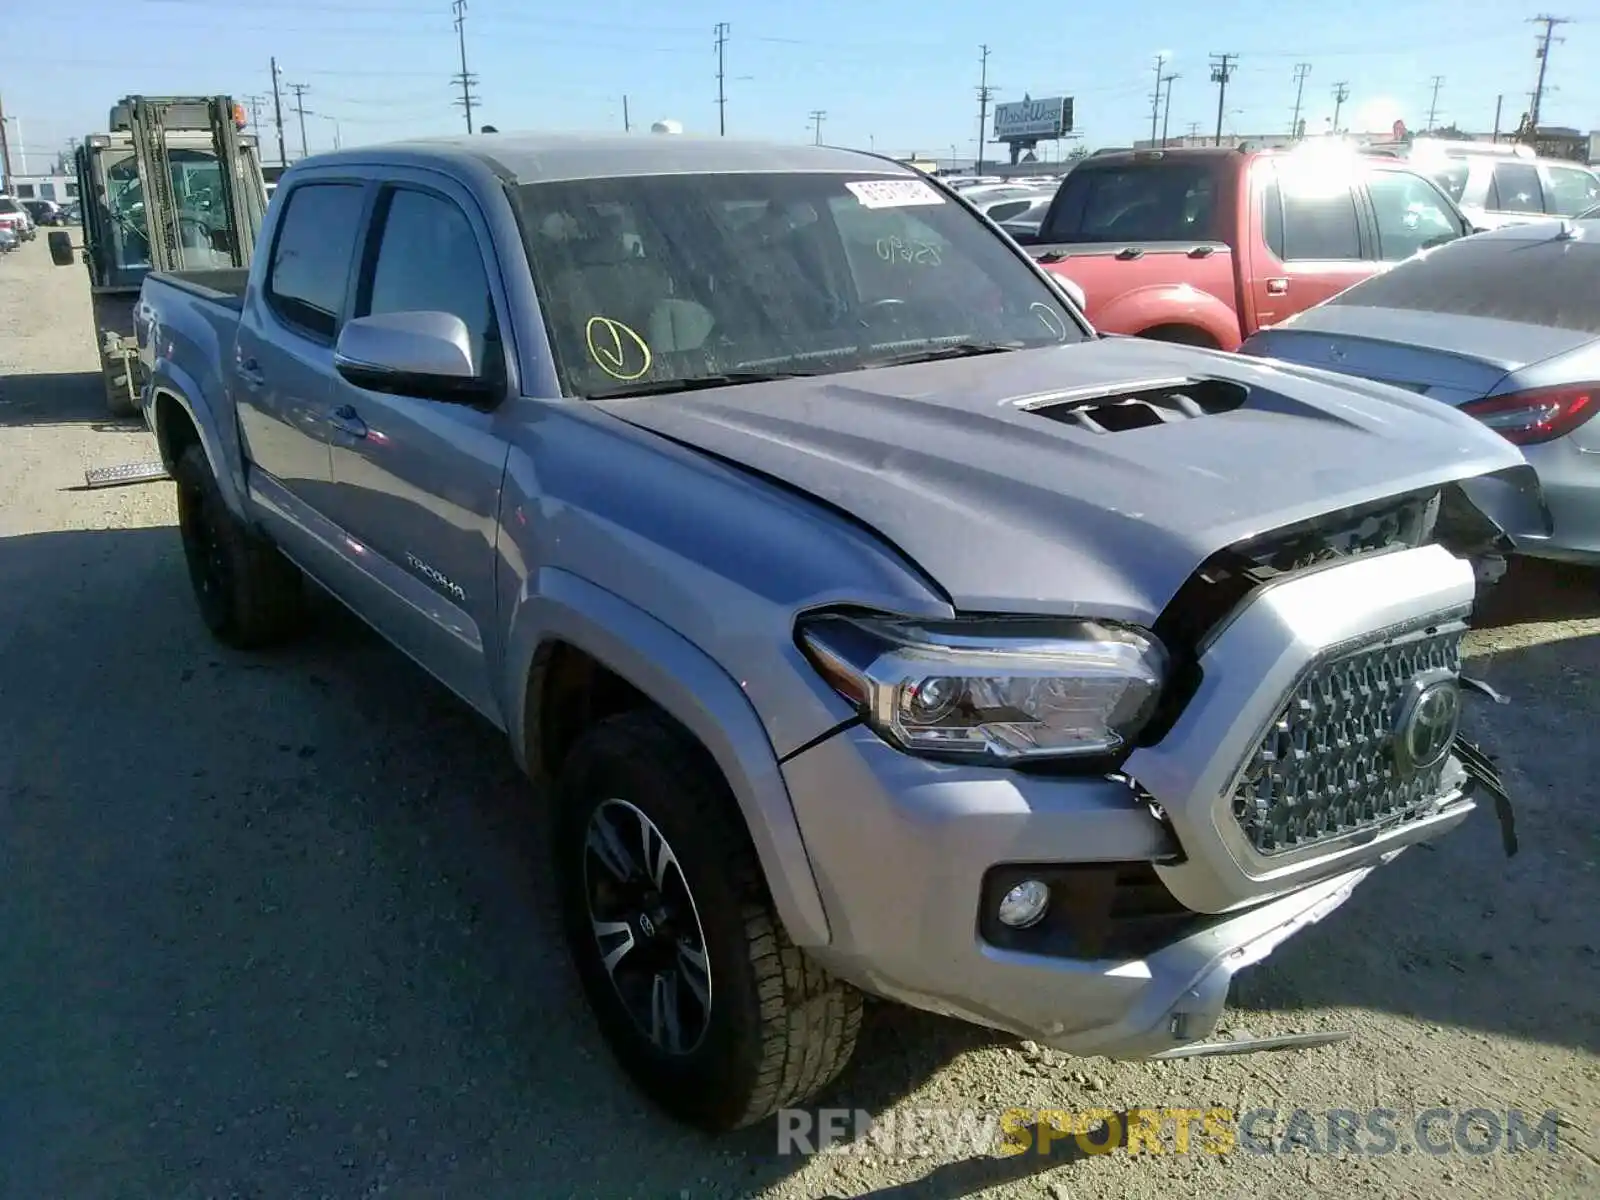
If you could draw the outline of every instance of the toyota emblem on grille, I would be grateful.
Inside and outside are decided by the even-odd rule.
[[[1458,680],[1451,671],[1437,669],[1419,674],[1408,686],[1393,729],[1393,750],[1396,768],[1402,777],[1410,777],[1439,765],[1448,754],[1458,731],[1461,711],[1461,694]]]

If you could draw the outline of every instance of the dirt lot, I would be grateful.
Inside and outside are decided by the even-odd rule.
[[[861,1109],[1137,1106],[1398,1109],[1403,1120],[1432,1107],[1563,1111],[1559,1152],[1376,1156],[1145,1154],[980,1155],[779,1157],[771,1126],[712,1145],[646,1112],[610,1064],[578,999],[556,937],[531,798],[496,735],[348,617],[327,610],[308,644],[271,659],[228,654],[209,642],[192,608],[177,543],[170,485],[79,491],[85,467],[151,457],[146,434],[101,419],[83,273],[50,269],[43,239],[0,261],[0,1022],[0,1195],[22,1198],[559,1197],[999,1197],[1572,1196],[1600,1194],[1600,811],[1592,681],[1600,661],[1600,579],[1584,572],[1520,571],[1497,594],[1476,667],[1515,701],[1480,718],[1518,797],[1522,854],[1506,861],[1487,811],[1443,845],[1410,853],[1372,879],[1344,909],[1241,978],[1229,1027],[1252,1032],[1352,1028],[1354,1040],[1321,1050],[1163,1065],[1073,1061],[934,1018],[876,1005],[853,1067],[825,1103]]]

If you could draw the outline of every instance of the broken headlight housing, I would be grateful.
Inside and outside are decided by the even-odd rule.
[[[798,641],[813,665],[879,735],[907,752],[1011,762],[1112,756],[1130,745],[1156,709],[1166,671],[1166,655],[1154,636],[1133,628],[1097,621],[999,617],[933,622],[884,616],[826,613],[801,618]]]

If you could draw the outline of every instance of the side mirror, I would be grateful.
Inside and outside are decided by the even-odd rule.
[[[341,329],[334,351],[334,367],[346,381],[367,390],[469,404],[481,403],[493,397],[494,388],[474,359],[471,335],[460,317],[440,311],[413,311],[372,315],[350,320]]]
[[[69,266],[75,263],[70,233],[61,231],[52,231],[47,236],[47,243],[53,264],[57,266]]]
[[[1053,286],[1081,313],[1086,312],[1087,303],[1085,294],[1079,285],[1072,281],[1053,272],[1046,272]]]
[[[1471,225],[1469,228],[1471,234],[1479,234],[1486,233],[1490,231],[1488,227],[1475,225]]]

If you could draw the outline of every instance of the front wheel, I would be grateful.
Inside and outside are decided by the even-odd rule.
[[[568,949],[603,1034],[625,1071],[652,1100],[678,1120],[714,1133],[749,1125],[812,1096],[842,1072],[854,1048],[862,1011],[862,994],[830,976],[791,943],[775,912],[753,849],[726,784],[702,750],[667,719],[649,710],[609,717],[580,739],[559,776],[555,847]]]

